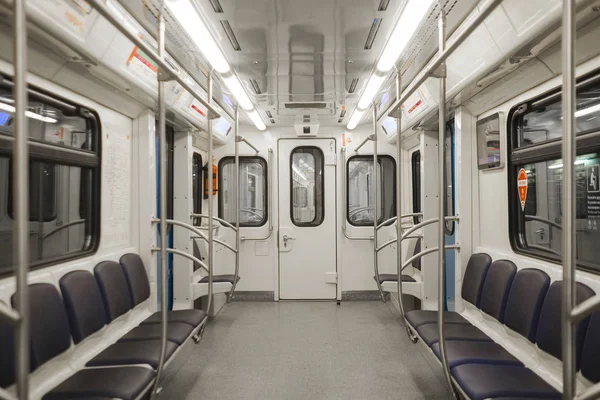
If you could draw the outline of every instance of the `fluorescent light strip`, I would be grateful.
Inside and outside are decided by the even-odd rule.
[[[378,70],[382,72],[389,72],[395,64],[398,58],[407,46],[409,41],[422,21],[434,0],[408,0],[408,1],[401,14],[392,33],[387,42],[377,65]]]
[[[201,52],[206,60],[208,60],[213,68],[220,73],[226,73],[230,71],[230,67],[226,59],[218,45],[215,41],[205,24],[190,0],[168,0],[165,3],[170,12],[179,23]]]
[[[45,116],[29,111],[25,111],[25,115],[30,118],[38,120],[47,123],[51,123],[53,124],[58,122],[58,120],[54,118]],[[0,103],[0,110],[6,111],[10,113],[14,113],[15,111],[15,107],[13,106],[2,103]]]
[[[387,76],[380,76],[373,73],[370,78],[362,95],[358,104],[358,108],[363,110],[368,108]]]
[[[561,162],[560,164],[556,164],[548,166],[548,169],[558,169],[563,167],[563,165]],[[585,160],[578,160],[574,162],[574,165],[580,165],[585,164]]]
[[[266,126],[260,116],[257,110],[254,110],[247,112],[247,114],[250,119],[259,130],[262,131],[266,130]]]
[[[254,107],[248,95],[242,86],[239,80],[236,75],[230,75],[232,76],[222,78],[223,80],[239,104],[244,110],[249,111],[253,109]]]
[[[360,109],[355,109],[349,122],[348,121],[347,129],[350,130],[354,130],[362,118],[365,112],[366,111],[358,110]]]
[[[575,112],[575,117],[577,118],[581,117],[600,111],[600,104],[598,104],[593,106],[579,110]]]

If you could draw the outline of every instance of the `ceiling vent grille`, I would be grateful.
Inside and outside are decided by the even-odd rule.
[[[373,22],[366,41],[365,44],[364,49],[366,50],[370,50],[376,37],[381,24],[382,20],[381,18],[374,18]]]
[[[346,114],[346,109],[343,109],[340,114],[340,116],[338,122],[338,123],[342,123],[343,120]]]
[[[265,112],[267,116],[272,124],[275,124],[275,121],[271,112],[269,111],[267,111]]]
[[[241,51],[241,48],[239,43],[231,27],[230,23],[226,20],[225,20],[220,21],[220,22],[231,44],[232,48],[236,51]]]
[[[288,109],[324,109],[327,107],[327,103],[323,102],[309,102],[305,103],[285,103],[285,108]]]
[[[257,95],[263,94],[258,83],[255,79],[251,79],[250,82],[253,88],[253,89]]]
[[[210,0],[210,2],[216,14],[217,13],[222,13],[224,12],[219,0]],[[382,0],[382,2],[384,1],[386,0]],[[381,5],[380,6],[381,8]]]
[[[391,0],[381,0],[378,9],[378,11],[386,11],[389,5],[390,1]]]
[[[356,89],[359,80],[358,78],[354,78],[351,82],[350,86],[348,90],[348,93],[354,93]]]

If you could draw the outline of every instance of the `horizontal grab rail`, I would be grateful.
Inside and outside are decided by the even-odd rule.
[[[203,269],[208,273],[210,273],[209,268],[205,263],[196,257],[180,250],[171,248],[166,248],[166,252],[182,256],[196,263]],[[150,250],[153,252],[160,252],[162,248],[156,247],[154,247]]]
[[[414,255],[408,259],[403,263],[401,271],[402,271],[410,265],[413,261],[431,253],[435,252],[439,250],[439,247],[434,247],[421,251],[421,252]],[[445,251],[446,250],[450,250],[454,249],[455,250],[460,249],[460,245],[458,244],[453,244],[455,245],[450,245],[444,246]]]
[[[225,220],[224,219],[213,216],[212,218],[220,223],[225,226],[232,229],[232,230],[237,231],[237,228],[232,224]],[[209,218],[209,216],[205,214],[201,214],[191,213],[189,218]]]
[[[577,323],[591,314],[595,312],[600,310],[600,295],[596,295],[588,299],[573,307],[570,318],[573,324]]]
[[[524,218],[527,221],[535,221],[544,223],[556,228],[560,230],[562,230],[562,226],[557,223],[554,222],[543,218],[532,215],[525,215]]]
[[[167,219],[166,222],[168,225],[172,225],[179,226],[185,228],[199,236],[199,238],[203,239],[208,242],[208,238],[205,234],[195,227],[189,224],[184,223],[180,221],[169,219]],[[237,253],[237,249],[226,243],[222,241],[217,239],[213,239],[214,242],[223,246],[231,250],[232,252]],[[156,218],[152,218],[154,223],[160,223],[160,219]]]
[[[254,150],[257,154],[260,153],[259,149],[248,141],[245,137],[241,136],[236,136],[235,141],[238,142],[242,142],[246,144]]]
[[[369,135],[353,150],[356,152],[357,152],[369,141],[376,140],[376,139],[375,135]]]

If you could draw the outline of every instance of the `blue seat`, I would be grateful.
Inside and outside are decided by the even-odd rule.
[[[120,264],[125,277],[130,295],[130,300],[133,307],[138,305],[147,300],[150,296],[150,288],[147,273],[141,257],[137,254],[133,253],[124,254],[120,259]],[[177,310],[169,311],[167,315],[169,324],[174,323],[186,323],[196,328],[208,317],[204,311],[195,309],[189,309],[187,310]],[[155,312],[141,324],[153,324],[160,323],[161,319],[160,312]]]
[[[465,364],[452,368],[451,373],[455,380],[471,400],[480,400],[504,397],[513,397],[555,399],[559,399],[562,394],[529,369],[521,366],[500,365],[486,364]]]
[[[471,324],[444,324],[444,332],[445,340],[461,340],[484,341],[493,341],[486,334]],[[423,341],[429,346],[430,346],[439,341],[438,328],[438,323],[431,323],[419,326],[416,330]]]
[[[51,359],[65,352],[71,345],[70,327],[66,310],[58,291],[55,286],[45,283],[29,285],[30,309],[30,334],[31,370],[33,371]],[[66,399],[117,398],[127,400],[139,398],[148,390],[155,376],[154,371],[143,367],[134,366],[130,367],[121,367],[101,368],[78,371],[43,397],[45,400]],[[14,383],[15,372],[7,369],[14,368],[14,352],[3,352],[0,358],[0,365],[2,385],[6,387]],[[5,345],[14,343],[14,331],[10,328],[6,330],[0,323],[0,333],[3,337],[0,346],[3,350]],[[12,301],[13,305],[15,300],[13,295]]]
[[[580,366],[582,375],[589,380],[593,382],[600,382],[600,313],[597,312],[591,316],[588,327],[583,346]]]
[[[495,318],[500,322],[504,322],[504,314],[508,296],[510,290],[517,271],[517,267],[512,261],[506,260],[496,260],[491,265],[484,281],[480,303],[480,309],[487,314]]]
[[[497,343],[490,341],[476,341],[454,340],[446,340],[446,354],[449,367],[452,368],[464,364],[486,364],[509,365],[524,366],[519,360]],[[433,344],[432,349],[436,356],[441,360],[439,345],[439,341]]]
[[[467,265],[463,280],[461,295],[463,299],[478,307],[480,302],[483,284],[491,263],[491,258],[488,254],[482,253],[478,253],[471,256]],[[414,329],[422,325],[430,323],[437,323],[437,311],[421,310],[414,310],[405,314],[406,319]],[[453,312],[448,312],[444,314],[444,321],[449,324],[456,323],[468,324],[468,321],[458,314]]]

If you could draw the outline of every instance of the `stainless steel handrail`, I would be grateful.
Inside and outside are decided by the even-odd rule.
[[[372,197],[374,202],[373,209],[373,250],[374,270],[376,283],[380,294],[381,301],[386,304],[385,292],[384,292],[380,281],[380,277],[378,265],[378,254],[377,247],[378,239],[377,206],[379,203],[379,180],[377,176],[378,166],[378,148],[377,125],[377,106],[374,102],[372,105],[373,119],[373,132],[371,141],[373,142],[373,177],[371,186],[372,190]],[[354,151],[357,152],[366,141]]]
[[[213,180],[214,178],[212,164],[213,166],[213,147],[212,122],[207,120],[208,150],[208,230],[208,257],[209,273],[207,315],[210,315],[212,303],[213,291],[214,258],[214,232],[213,228],[214,212],[213,189],[214,191]],[[212,73],[209,73],[207,85],[208,93],[208,102],[212,103],[213,87],[213,78]]]
[[[157,282],[160,286],[157,295],[160,294],[161,320],[160,350],[156,376],[151,397],[155,399],[160,389],[160,380],[166,359],[167,333],[168,327],[167,314],[168,308],[167,295],[168,288],[167,275],[167,225],[166,221],[167,217],[167,170],[166,115],[165,105],[166,85],[165,81],[158,79],[158,114],[159,148],[160,155],[159,174],[160,186],[159,190],[160,224],[160,277]],[[160,11],[158,22],[158,58],[164,62],[165,52],[165,24],[163,10]]]
[[[439,247],[435,247],[429,248],[422,251],[412,256],[403,263],[402,267],[402,271],[412,264],[412,262],[424,256],[435,252],[439,250]],[[460,245],[459,244],[456,244],[452,245],[448,245],[444,246],[445,251],[446,250],[456,250],[460,249]]]
[[[105,5],[104,0],[87,0],[95,9],[126,37],[138,47],[153,61],[158,65],[159,71],[167,75],[178,83],[207,109],[207,120],[218,118],[222,115],[211,105],[211,92],[208,96],[208,101],[183,78],[178,73],[165,59],[158,54],[145,42],[139,37],[137,32],[132,31],[129,27],[122,23],[121,20],[110,11],[109,7]],[[189,80],[199,87],[202,86],[197,82],[189,74]]]
[[[377,230],[387,226],[390,226],[390,224],[397,221],[397,217],[395,216],[387,220],[378,225]],[[417,216],[422,216],[422,213],[408,213],[410,214],[405,214],[401,215],[400,219],[407,218]]]
[[[29,289],[27,279],[29,268],[29,163],[28,124],[25,112],[28,108],[27,91],[27,34],[25,0],[14,0],[14,36],[13,40],[14,80],[14,119],[15,123],[13,149],[13,181],[14,185],[13,202],[15,208],[14,221],[14,253],[16,285],[16,311],[20,316],[15,339],[16,354],[15,361],[15,373],[17,392],[18,397],[25,400],[29,398],[30,338]]]
[[[236,240],[235,265],[234,278],[231,290],[227,299],[227,304],[232,301],[234,292],[236,287],[239,274],[241,245],[240,234],[240,194],[239,151],[239,142],[243,141],[255,150],[257,154],[259,153],[258,149],[252,145],[243,138],[240,138],[243,140],[238,140],[239,136],[239,105],[235,109],[234,133],[235,135],[234,151],[235,167],[235,178],[236,194],[235,201],[236,217],[235,226]]]
[[[385,248],[397,242],[397,238],[394,238],[386,242],[378,247],[377,250],[379,252]],[[420,235],[416,235],[414,236],[408,236],[403,239],[422,239],[422,236]]]
[[[470,35],[477,27],[481,25],[488,16],[501,4],[503,0],[490,0],[480,9],[478,14],[472,19],[466,29],[458,34],[445,48],[443,52],[439,53],[429,65],[423,67],[421,71],[408,87],[404,91],[389,108],[388,116],[393,117],[392,113],[401,113],[400,107],[421,85],[437,71],[440,66]],[[479,8],[479,2],[472,7],[473,12]]]
[[[60,226],[45,234],[41,236],[42,240],[44,240],[49,237],[69,227],[85,223],[87,221],[83,219],[81,219],[79,220],[72,221]]]
[[[235,143],[237,146],[237,143],[241,142],[245,143],[254,150],[257,154],[260,153],[260,150],[246,139],[246,138],[242,136],[238,136],[238,134],[236,134],[235,137]]]
[[[374,135],[370,135],[365,138],[354,150],[356,152],[357,152],[369,141],[377,140],[376,139],[376,134]]]
[[[218,239],[213,239],[214,243],[218,244],[230,250],[234,253],[236,254],[239,252],[234,247],[225,242]],[[193,236],[190,238],[195,239],[202,239],[208,242],[208,238],[205,236]]]
[[[596,295],[588,299],[573,307],[570,317],[571,323],[576,324],[589,315],[600,310],[600,295]]]
[[[224,226],[229,228],[235,231],[237,231],[237,230],[236,226],[221,218],[212,216],[214,220],[220,223]],[[191,213],[189,218],[205,218],[209,219],[207,214],[203,214]]]
[[[402,241],[407,238],[411,234],[417,230],[425,226],[435,223],[436,223],[440,220],[437,218],[433,218],[426,220],[414,225],[402,234],[401,241]],[[458,222],[460,219],[458,215],[454,216],[445,216],[444,219],[446,221],[454,221]]]
[[[268,165],[267,169],[268,173],[267,196],[267,203],[268,213],[267,217],[269,226],[268,234],[264,237],[258,238],[249,238],[242,236],[240,237],[240,241],[261,241],[269,239],[271,237],[273,230],[273,224],[271,215],[272,211],[272,175],[272,171],[274,167],[273,160],[273,149],[269,147],[268,152]]]
[[[168,253],[179,255],[184,257],[196,263],[203,269],[208,272],[209,272],[208,266],[202,261],[196,257],[183,251],[176,249],[171,248],[167,248],[166,251]],[[153,252],[160,252],[162,249],[155,247],[154,247],[150,250]]]

